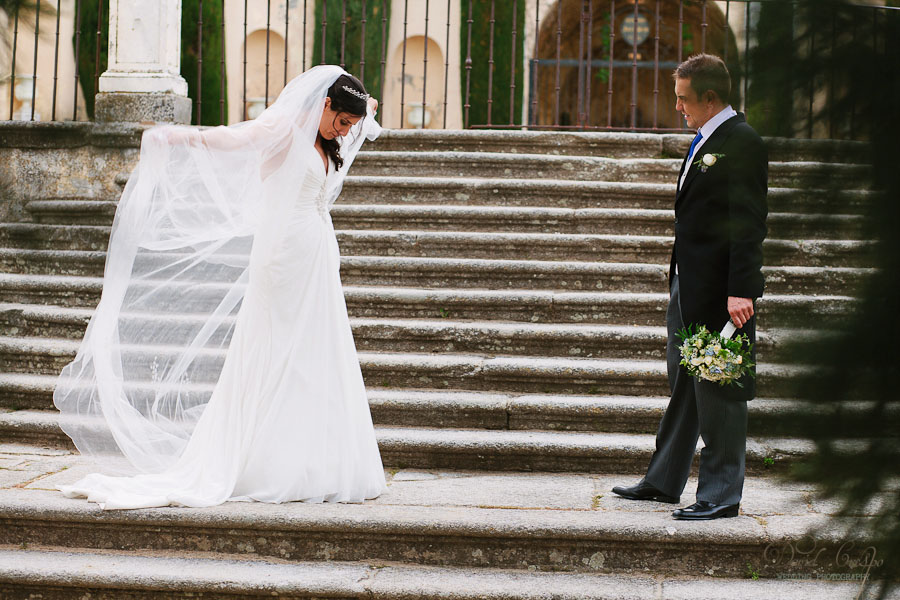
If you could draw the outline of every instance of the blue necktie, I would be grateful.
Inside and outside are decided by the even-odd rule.
[[[698,130],[696,135],[691,144],[688,155],[688,160],[693,156],[694,150],[696,146],[702,138],[702,133]]]

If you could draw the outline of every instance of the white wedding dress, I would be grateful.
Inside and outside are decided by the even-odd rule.
[[[342,71],[335,67],[317,67],[292,81],[255,129],[229,127],[206,135],[204,143],[183,143],[185,155],[174,151],[167,132],[186,130],[163,128],[143,139],[141,160],[117,212],[104,282],[104,293],[76,360],[63,372],[55,394],[62,425],[81,451],[111,465],[114,457],[124,457],[138,474],[121,477],[95,473],[60,489],[70,497],[85,497],[109,510],[172,505],[202,507],[233,500],[358,502],[383,493],[385,480],[339,276],[340,256],[329,210],[362,140],[380,131],[370,113],[341,144],[344,166],[339,173],[330,161],[328,173],[312,143],[325,90]],[[283,130],[296,127],[286,140]],[[163,159],[153,150],[165,147]],[[116,262],[130,252],[122,267]]]

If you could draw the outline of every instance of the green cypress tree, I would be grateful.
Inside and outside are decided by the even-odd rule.
[[[80,0],[78,7],[80,11],[80,37],[77,16],[73,37],[73,47],[77,44],[78,63],[77,67],[79,79],[84,95],[85,109],[89,119],[94,119],[94,108],[95,94],[100,91],[97,89],[95,75],[98,77],[105,71],[108,64],[108,50],[109,0],[102,0],[102,19],[99,49],[100,62],[97,62],[97,44],[98,22],[100,14],[100,0]]]
[[[362,17],[364,3],[366,21],[363,83],[369,93],[377,98],[382,95],[381,63],[383,43],[382,30],[389,31],[391,1],[370,0],[316,0],[314,27],[314,42],[310,65],[327,64],[343,64],[347,71],[357,76],[361,73],[362,47]],[[323,16],[326,21],[324,45],[324,61],[322,54],[323,43],[322,28]],[[346,24],[342,23],[344,16],[343,11],[346,2]]]
[[[201,94],[200,115],[197,114],[197,64],[200,57],[198,41],[198,19],[201,0],[182,0],[181,47],[181,73],[188,84],[188,96],[193,100],[192,123],[203,125],[216,125],[223,124],[221,117],[222,81],[225,76],[221,70],[222,50],[222,25],[224,17],[221,0],[207,0],[203,2],[202,35],[202,72],[200,90]],[[226,96],[224,110],[227,120],[227,98]]]
[[[747,119],[761,135],[790,137],[794,134],[793,91],[797,83],[794,71],[795,54],[794,41],[794,5],[789,2],[762,3],[759,7],[759,20],[756,26],[757,45],[750,58],[751,81],[747,101]]]
[[[462,103],[465,108],[467,102],[466,89],[468,83],[470,92],[468,98],[469,109],[467,122],[464,108],[464,127],[489,124],[506,125],[510,123],[510,92],[514,74],[515,88],[513,114],[513,123],[522,124],[522,105],[525,82],[523,62],[525,31],[525,0],[519,0],[515,3],[516,13],[514,18],[512,13],[513,3],[488,0],[474,0],[470,2],[461,2],[461,25],[460,32]],[[491,15],[492,3],[494,8],[493,39],[493,65],[491,65]],[[471,56],[468,48],[469,33],[468,26],[470,3],[472,10],[471,37]],[[516,24],[515,48],[512,47],[512,35],[514,19]],[[488,84],[491,71],[493,71],[490,95]],[[515,66],[511,63],[515,52]],[[471,57],[471,64],[466,60]],[[490,120],[488,117],[490,104]]]
[[[800,35],[795,41],[796,63],[771,65],[776,79],[793,80],[800,90],[814,89],[831,98],[811,117],[826,130],[834,127],[868,143],[861,150],[870,169],[860,173],[857,187],[873,189],[864,217],[866,238],[874,243],[871,259],[875,269],[862,285],[856,310],[845,318],[841,329],[813,346],[798,344],[792,352],[818,369],[800,381],[799,396],[808,401],[809,411],[799,422],[817,449],[792,472],[794,478],[818,484],[824,496],[839,501],[839,516],[855,519],[845,556],[872,564],[867,577],[879,581],[880,598],[900,582],[900,447],[900,362],[896,359],[900,328],[896,313],[900,302],[900,237],[896,234],[900,218],[900,175],[899,120],[892,116],[900,99],[900,48],[886,41],[900,39],[900,12],[856,5],[848,0],[800,0],[796,6]],[[843,191],[841,181],[835,179],[829,191],[839,196]],[[801,326],[815,331],[823,326],[813,319]],[[803,54],[801,50],[811,47],[821,48],[820,52]],[[846,152],[854,150],[845,146],[836,150]],[[861,574],[866,570],[864,565],[854,572]]]

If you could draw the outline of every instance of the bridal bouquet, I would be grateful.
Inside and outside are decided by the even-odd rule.
[[[733,384],[743,387],[739,380],[745,374],[756,375],[752,369],[751,354],[752,347],[746,334],[731,338],[735,328],[729,321],[722,333],[711,332],[702,324],[695,332],[693,326],[681,330],[678,334],[682,341],[680,352],[682,359],[680,364],[686,367],[688,374],[699,379],[716,382],[720,385]]]

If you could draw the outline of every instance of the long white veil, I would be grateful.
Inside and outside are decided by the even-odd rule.
[[[255,120],[201,131],[187,127],[165,126],[148,129],[143,135],[139,159],[119,202],[111,233],[101,298],[74,361],[63,370],[54,393],[54,403],[61,412],[60,424],[83,455],[123,457],[137,471],[149,473],[164,471],[182,452],[218,378],[247,282],[251,246],[273,238],[278,232],[260,231],[262,212],[292,203],[310,169],[321,167],[317,153],[308,151],[314,143],[328,88],[345,71],[335,66],[318,66],[296,77],[284,88],[276,101]],[[376,138],[381,129],[370,111],[341,142],[342,169],[328,178],[327,199],[330,206],[338,196],[346,173],[364,140]]]

